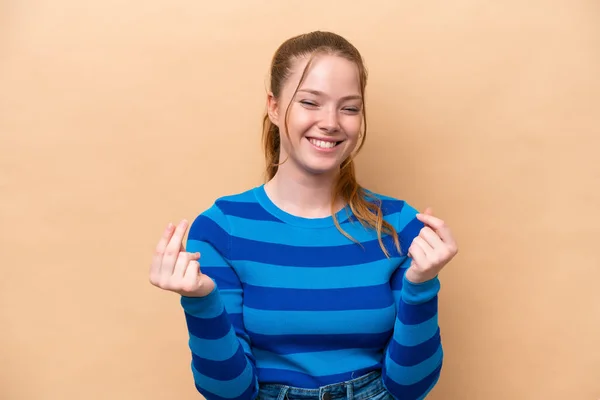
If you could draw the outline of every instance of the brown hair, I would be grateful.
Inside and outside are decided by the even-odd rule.
[[[324,54],[339,56],[356,63],[359,73],[361,95],[364,97],[367,78],[367,72],[360,54],[356,48],[344,38],[336,34],[329,32],[316,31],[292,37],[279,46],[274,55],[271,63],[270,80],[270,89],[276,99],[280,97],[282,88],[291,73],[294,60],[309,56],[309,60],[303,72],[294,96],[304,80],[315,55]],[[332,212],[335,224],[339,231],[350,239],[356,242],[351,236],[342,229],[334,211],[335,201],[341,197],[360,223],[376,230],[380,246],[385,254],[389,257],[389,253],[382,240],[382,232],[392,235],[396,249],[400,251],[399,239],[396,231],[393,226],[384,220],[380,200],[358,184],[355,174],[354,157],[363,146],[367,131],[366,116],[366,107],[362,105],[363,129],[358,144],[352,155],[342,162],[338,179],[333,189],[332,204]],[[263,140],[266,162],[266,177],[269,181],[277,172],[280,160],[280,135],[279,128],[273,124],[266,113],[263,118]],[[290,103],[285,112],[285,124],[288,135],[287,125]]]

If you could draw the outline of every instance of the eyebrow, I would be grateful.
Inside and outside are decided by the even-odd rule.
[[[310,93],[314,95],[320,96],[324,96],[326,95],[322,92],[317,90],[309,89],[299,89],[298,92],[305,92]],[[360,95],[350,95],[342,97],[343,100],[357,99],[362,100],[362,96]]]

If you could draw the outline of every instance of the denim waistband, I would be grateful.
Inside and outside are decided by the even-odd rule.
[[[360,377],[347,381],[320,387],[313,389],[300,388],[278,384],[264,384],[260,386],[258,400],[353,400],[365,400],[371,398],[376,395],[386,392],[385,388],[382,381],[380,371],[374,371]]]

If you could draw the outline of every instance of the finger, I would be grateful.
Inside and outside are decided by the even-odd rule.
[[[426,226],[420,231],[419,236],[430,246],[435,250],[446,246],[441,239],[436,232],[434,232],[430,227]]]
[[[417,214],[417,218],[422,222],[432,228],[439,236],[443,242],[448,243],[453,242],[452,234],[449,228],[443,220],[432,215],[421,214]]]
[[[200,266],[199,261],[193,260],[188,263],[185,271],[183,277],[183,286],[187,291],[191,291],[196,289],[198,285],[199,278],[200,272]]]
[[[409,250],[409,255],[418,266],[426,266],[428,262],[427,257],[423,249],[413,241],[413,242]]]
[[[170,239],[165,251],[162,262],[162,266],[168,266],[172,270],[174,266],[179,255],[180,251],[186,251],[182,247],[182,240],[188,226],[188,222],[184,218],[177,226],[171,238]]]
[[[196,252],[197,253],[180,252],[179,256],[175,265],[173,272],[173,276],[183,278],[188,264],[192,261],[197,261],[200,257],[200,253]]]
[[[420,248],[426,256],[428,260],[434,259],[435,255],[435,251],[424,239],[419,236],[418,236],[414,238],[413,243],[414,244]]]
[[[436,229],[443,227],[444,223],[445,222],[441,219],[431,214],[421,213],[416,214],[416,216],[419,220],[431,226]]]
[[[158,273],[161,265],[165,250],[173,233],[173,224],[169,223],[165,229],[155,249],[155,250],[151,265],[151,273]]]

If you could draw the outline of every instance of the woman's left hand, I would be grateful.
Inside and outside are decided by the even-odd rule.
[[[431,209],[427,208],[424,212],[417,214],[417,219],[424,223],[425,227],[421,229],[419,235],[415,237],[409,249],[408,254],[412,259],[411,265],[406,272],[406,277],[410,282],[417,283],[421,283],[435,278],[442,269],[458,252],[458,248],[450,230],[447,226],[444,221],[434,216]]]

